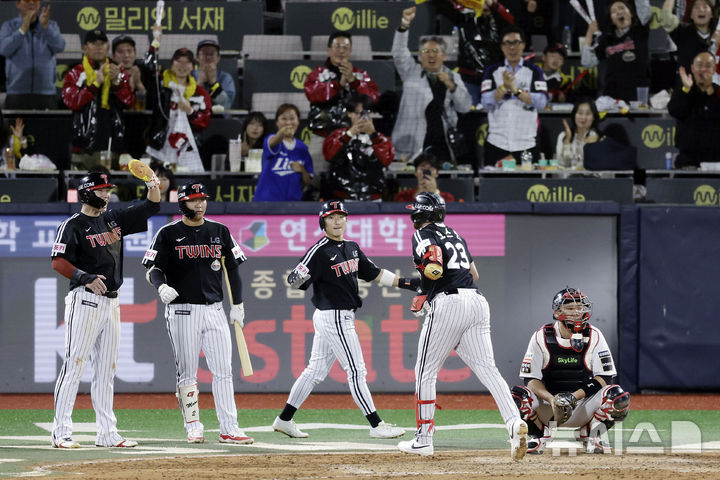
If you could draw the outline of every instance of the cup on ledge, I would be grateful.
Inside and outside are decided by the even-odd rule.
[[[212,154],[211,159],[211,168],[213,172],[219,172],[225,170],[225,162],[227,158],[227,154]]]
[[[648,108],[649,87],[636,87],[637,100],[639,103],[639,108]]]
[[[100,164],[105,168],[109,170],[111,169],[112,161],[112,157],[111,152],[106,150],[102,150],[100,153]]]

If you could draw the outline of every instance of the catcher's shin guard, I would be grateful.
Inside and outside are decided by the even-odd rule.
[[[417,431],[416,435],[419,436],[431,437],[434,433],[434,411],[431,419],[422,419],[420,410],[422,405],[435,405],[436,401],[435,399],[431,400],[419,400],[416,393],[415,397],[416,403],[416,421]]]
[[[199,421],[199,393],[197,384],[193,384],[194,385],[179,386],[177,395],[181,411],[185,421],[188,424]]]
[[[519,411],[521,418],[527,422],[533,415],[531,391],[526,386],[517,385],[511,388],[511,395]]]
[[[613,384],[604,389],[602,403],[600,407],[594,414],[594,418],[602,422],[608,421],[612,423],[607,428],[609,429],[615,422],[624,420],[628,415],[630,403],[630,394],[622,389],[619,385]]]

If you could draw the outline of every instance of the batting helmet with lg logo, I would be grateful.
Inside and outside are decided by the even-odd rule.
[[[103,188],[111,188],[116,186],[110,183],[109,176],[108,174],[99,172],[91,172],[80,180],[80,183],[77,188],[79,200],[83,203],[95,208],[100,209],[106,206],[106,201],[97,196],[93,191]]]
[[[339,213],[343,214],[347,216],[348,214],[342,201],[337,200],[333,200],[324,203],[319,213],[319,224],[321,229],[325,231],[325,217],[326,217],[334,213]]]
[[[186,206],[186,201],[201,198],[209,198],[205,187],[202,183],[196,182],[187,182],[178,189],[178,202],[180,210],[185,216],[191,219],[195,218],[196,212]]]

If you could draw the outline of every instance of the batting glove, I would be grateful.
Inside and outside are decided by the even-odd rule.
[[[230,312],[230,321],[231,325],[236,322],[241,328],[244,327],[244,320],[245,316],[244,305],[245,304],[241,303],[240,304],[232,305]]]
[[[158,289],[158,291],[160,298],[163,303],[168,304],[177,298],[179,294],[175,289],[166,284],[162,284]]]

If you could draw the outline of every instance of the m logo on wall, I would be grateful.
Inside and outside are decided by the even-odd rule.
[[[311,68],[306,65],[298,65],[291,71],[290,76],[290,81],[293,86],[294,87],[299,90],[303,90],[305,81],[308,74],[312,72]]]

